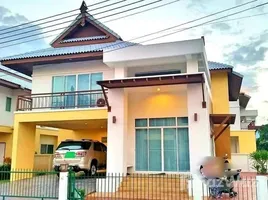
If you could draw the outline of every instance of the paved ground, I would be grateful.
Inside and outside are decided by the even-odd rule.
[[[18,200],[27,199],[29,200],[29,198],[23,198],[23,195],[24,196],[39,197],[43,197],[44,199],[49,198],[53,198],[57,199],[58,197],[58,189],[59,181],[57,176],[55,175],[43,175],[45,176],[40,176],[29,179],[22,180],[13,182],[0,183],[0,200],[1,200],[1,196],[22,196],[21,198],[17,198],[17,197],[12,198],[10,197],[4,199],[9,200]],[[94,192],[95,190],[96,185],[95,183],[95,179],[76,179],[75,187],[78,189],[81,189],[88,193]],[[33,200],[40,200],[40,198],[33,198]]]

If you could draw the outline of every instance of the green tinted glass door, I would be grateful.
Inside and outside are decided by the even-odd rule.
[[[55,93],[64,92],[65,88],[65,77],[63,76],[54,76],[52,82],[52,93]],[[52,107],[55,108],[59,108],[64,106],[64,97],[58,94],[57,94],[52,97]]]
[[[136,132],[136,152],[135,154],[136,158],[136,170],[139,171],[148,171],[148,133],[147,129],[137,129]]]
[[[177,171],[177,147],[176,132],[176,128],[165,128],[163,129],[164,145],[164,171]]]
[[[162,151],[161,144],[161,130],[160,128],[157,128],[153,129],[149,129],[149,171],[162,171],[162,160],[161,149]]]

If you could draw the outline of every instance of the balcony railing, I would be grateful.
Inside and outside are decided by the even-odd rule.
[[[48,93],[34,94],[26,96],[18,96],[17,105],[17,111],[27,111],[45,109],[67,109],[84,108],[105,107],[106,105],[105,95],[102,90],[92,90],[88,91],[82,91],[66,92],[52,93]]]

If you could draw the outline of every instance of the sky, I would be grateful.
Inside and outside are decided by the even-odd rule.
[[[147,42],[152,43],[168,42],[205,37],[206,51],[208,60],[229,64],[234,66],[234,70],[240,73],[244,76],[242,90],[252,97],[247,108],[258,110],[259,114],[257,121],[258,125],[268,123],[268,30],[267,22],[268,20],[268,5],[250,10],[246,12],[216,21],[209,24],[193,28]],[[91,14],[102,22],[117,33],[125,40],[131,40],[137,37],[199,18],[243,3],[249,2],[251,0],[181,0],[166,6],[132,16],[109,22],[108,21],[139,11],[170,2],[173,0],[162,0],[149,6],[138,9],[121,14],[108,17],[106,16],[128,9],[156,1],[157,0],[126,0],[121,2],[121,0],[111,0],[108,2],[94,6],[89,6],[104,0],[86,0],[89,10],[93,10]],[[0,0],[0,34],[2,29],[68,11],[80,8],[82,0]],[[50,24],[36,25],[36,23],[31,23],[32,27],[28,28],[24,40],[18,40],[8,43],[11,33],[14,40],[22,37],[20,27],[15,28],[16,32],[0,35],[0,57],[26,52],[49,47],[50,41],[63,30],[56,31],[49,33],[44,32],[67,27],[68,23],[57,25],[58,23],[70,21],[74,18],[68,16],[78,14],[78,10],[52,19],[64,18]],[[267,2],[264,0],[257,0],[257,1],[237,9],[179,27],[176,30],[193,26],[248,8]],[[19,45],[2,48],[5,46],[28,40],[32,34],[43,33],[44,39],[39,35],[30,38],[37,39],[41,37],[41,39],[31,42]],[[109,12],[107,10],[131,3],[138,2],[128,7],[113,10]],[[133,42],[142,42],[150,38],[161,36],[160,34]],[[50,25],[52,26],[45,29],[43,28]],[[174,32],[174,30],[162,34]],[[108,5],[114,3],[113,7]],[[119,1],[122,3],[114,4]],[[98,7],[104,7],[97,10]]]

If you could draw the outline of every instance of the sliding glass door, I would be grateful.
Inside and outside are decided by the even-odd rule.
[[[54,76],[52,82],[52,93],[63,93],[63,95],[58,94],[53,96],[52,101],[52,107],[55,108],[59,108],[64,107],[64,108],[85,107],[90,107],[90,105],[95,105],[97,100],[97,95],[94,91],[92,92],[79,93],[78,95],[75,93],[69,93],[67,92],[83,91],[96,90],[100,90],[101,88],[97,83],[97,81],[99,81],[103,79],[103,77],[102,73],[93,73],[91,74],[68,75],[66,76]]]
[[[136,170],[139,171],[179,172],[177,171],[184,172],[190,170],[189,153],[188,121],[186,117],[184,117],[183,119],[175,118],[165,118],[143,119],[136,119],[135,123],[136,129]]]

